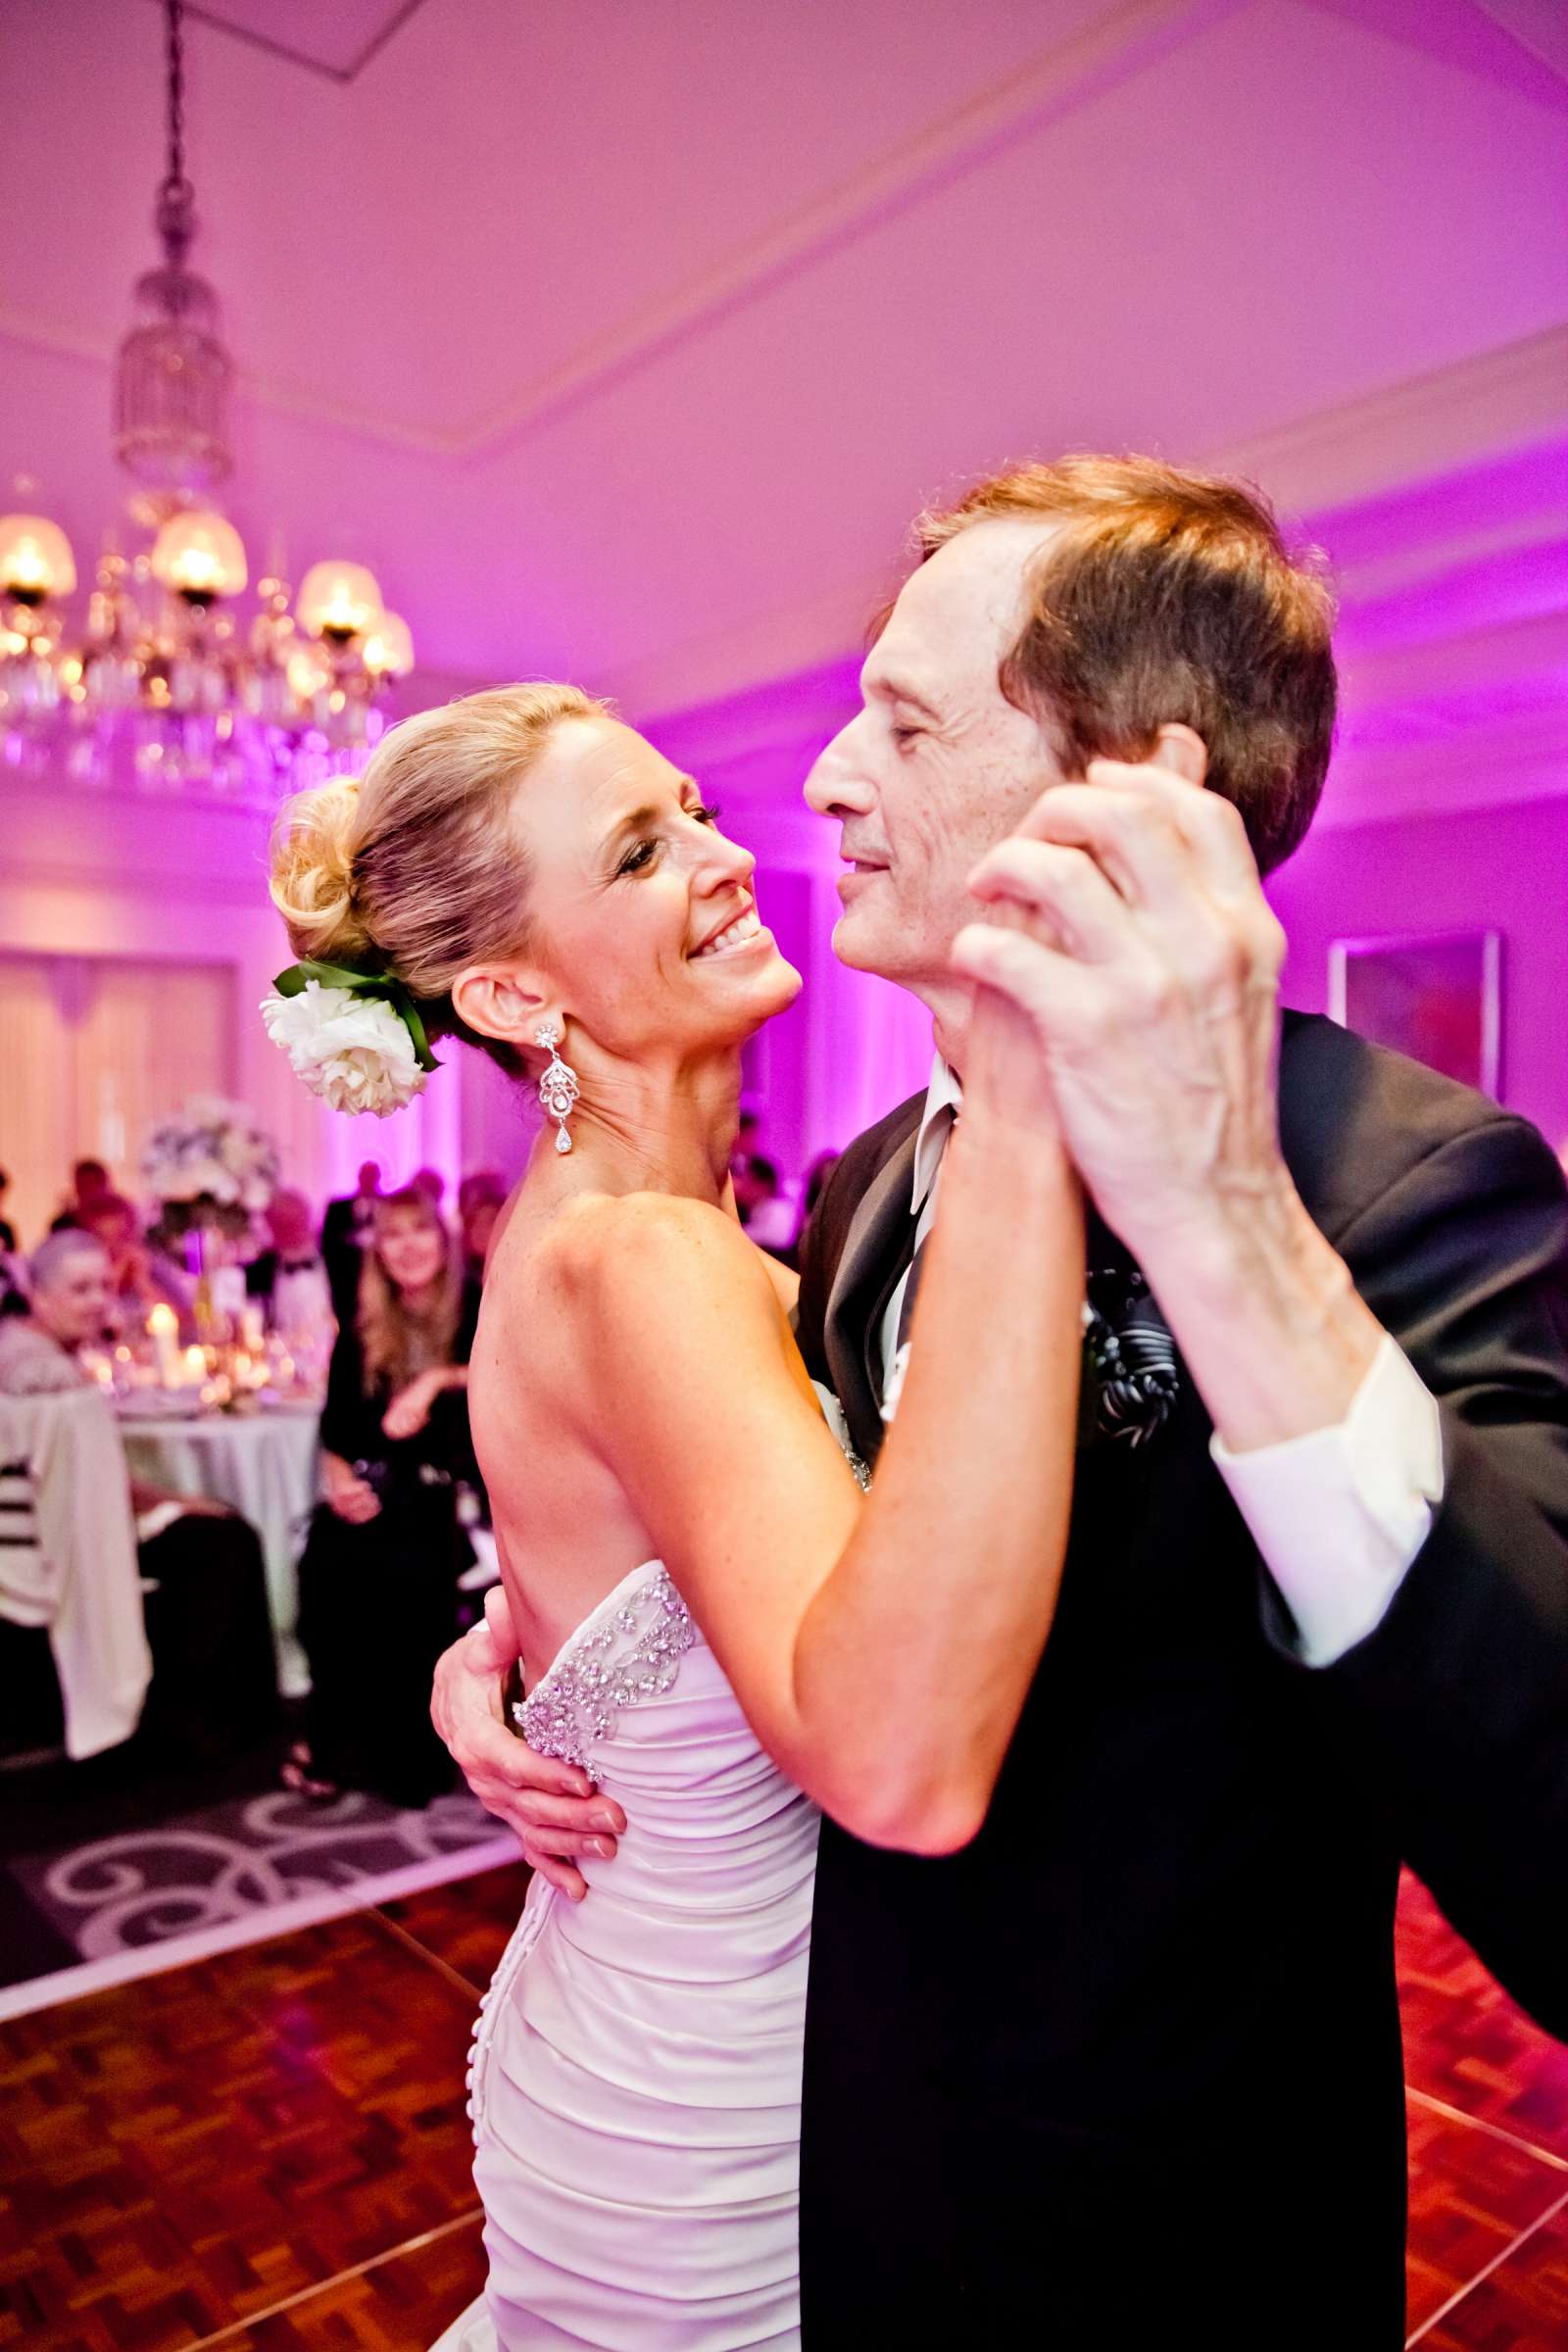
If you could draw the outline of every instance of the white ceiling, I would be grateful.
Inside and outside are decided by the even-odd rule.
[[[1436,462],[1456,466],[1547,431],[1568,298],[1568,96],[1548,0],[208,0],[188,28],[190,159],[203,227],[194,261],[218,285],[244,389],[229,508],[259,553],[278,531],[296,574],[317,554],[363,551],[414,626],[422,662],[460,677],[564,672],[662,710],[827,661],[850,647],[921,500],[1009,457],[1071,446],[1152,447],[1179,458],[1250,454],[1290,504],[1314,510],[1410,478],[1437,413]],[[108,0],[1,0],[0,94],[14,189],[29,190],[26,228],[0,255],[0,479],[24,472],[87,556],[120,495],[107,449],[107,376],[135,275],[154,256],[148,217],[161,163],[161,33],[155,9]]]

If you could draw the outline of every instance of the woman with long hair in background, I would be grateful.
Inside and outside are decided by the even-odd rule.
[[[458,1514],[459,1484],[478,1485],[468,1435],[466,1380],[479,1300],[477,1284],[466,1275],[459,1246],[426,1194],[413,1186],[379,1200],[360,1275],[354,1318],[341,1329],[334,1348],[320,1431],[322,1494],[300,1566],[300,1637],[313,1672],[307,1734],[284,1766],[285,1783],[307,1794],[326,1796],[342,1786],[372,1789],[399,1804],[420,1806],[451,1786],[451,1760],[430,1728],[428,1698],[433,1662],[457,1632],[457,1577],[472,1556]]]

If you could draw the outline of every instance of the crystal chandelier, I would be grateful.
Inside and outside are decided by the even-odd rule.
[[[384,610],[377,582],[365,566],[335,560],[312,564],[294,597],[276,559],[257,584],[258,609],[247,619],[238,605],[249,579],[245,546],[210,494],[232,470],[226,412],[234,368],[221,341],[215,292],[186,263],[196,229],[193,189],[184,172],[182,0],[166,0],[168,166],[154,214],[165,259],[135,285],[135,320],[118,352],[114,451],[136,486],[128,506],[132,552],[107,539],[82,625],[74,630],[65,608],[77,583],[72,549],[60,526],[36,513],[0,515],[0,745],[10,765],[103,784],[122,778],[148,790],[194,790],[271,803],[281,787],[362,764],[385,725],[383,707],[392,682],[413,668],[413,644],[405,621]]]

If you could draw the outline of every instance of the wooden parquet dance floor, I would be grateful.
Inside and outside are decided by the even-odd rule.
[[[516,1916],[525,1876],[518,1865],[84,1998],[0,2027],[0,2352],[418,2352],[480,2287],[483,2269],[463,2076],[475,2002]],[[1413,1885],[1406,1885],[1399,1926],[1412,2163],[1409,2280],[1411,2340],[1431,2352],[1563,2352],[1568,2343],[1568,2053],[1526,2022]]]

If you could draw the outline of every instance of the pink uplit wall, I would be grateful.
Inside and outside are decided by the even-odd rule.
[[[1270,885],[1270,896],[1291,939],[1284,988],[1287,1003],[1302,1010],[1326,1010],[1329,944],[1339,937],[1492,928],[1503,935],[1501,1101],[1540,1125],[1555,1150],[1568,1140],[1568,1022],[1564,1015],[1568,980],[1568,795],[1380,824],[1319,830]]]

